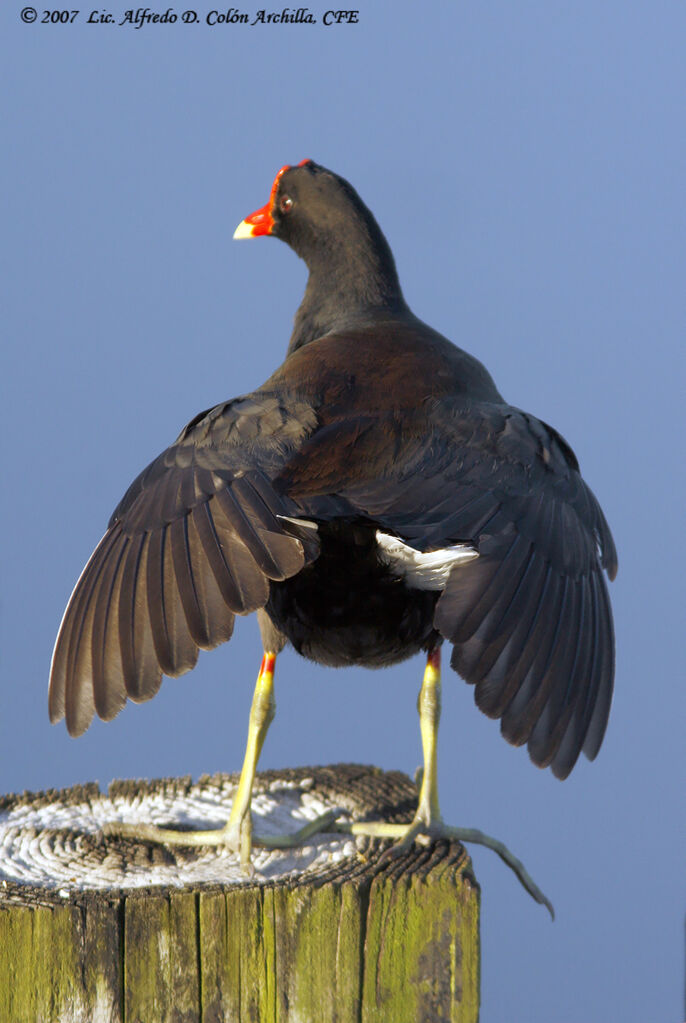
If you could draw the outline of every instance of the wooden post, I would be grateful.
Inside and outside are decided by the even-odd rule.
[[[241,876],[236,858],[220,850],[155,847],[97,834],[105,820],[146,818],[158,823],[214,826],[225,817],[238,776],[220,775],[198,781],[114,782],[106,796],[94,785],[0,799],[0,1021],[56,1023],[282,1023],[396,1023],[445,1020],[475,1023],[479,1013],[478,888],[462,845],[439,842],[428,848],[416,846],[396,859],[383,855],[389,844],[337,834],[316,835],[304,850],[257,851],[254,877]],[[338,806],[357,818],[410,820],[417,792],[406,775],[353,765],[330,766],[259,774],[253,811],[256,832],[288,826],[294,831],[309,817]]]

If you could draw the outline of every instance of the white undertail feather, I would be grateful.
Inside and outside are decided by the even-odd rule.
[[[478,556],[478,552],[469,544],[458,544],[427,552],[421,552],[407,544],[397,537],[377,530],[376,535],[380,558],[405,580],[407,584],[421,590],[442,590],[446,585],[450,572],[455,566],[469,562]]]
[[[444,589],[451,571],[455,566],[467,563],[478,556],[478,551],[468,543],[451,545],[447,547],[425,552],[420,551],[406,543],[396,536],[376,530],[379,558],[410,586],[422,590],[439,591]],[[317,523],[307,519],[278,515],[281,520],[317,533],[318,527]]]

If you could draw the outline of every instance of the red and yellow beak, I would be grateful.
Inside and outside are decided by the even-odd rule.
[[[280,180],[283,174],[290,169],[290,165],[284,165],[277,174],[272,186],[269,200],[266,205],[251,214],[242,221],[235,230],[233,238],[238,240],[252,238],[271,234],[274,226],[273,209],[275,199]],[[301,167],[312,162],[309,158],[302,161],[297,165]]]
[[[290,169],[290,165],[284,165],[277,174],[272,187],[269,200],[266,205],[251,214],[240,223],[234,233],[233,238],[239,240],[262,236],[271,234],[274,224],[272,212],[274,202],[280,179],[285,172]]]
[[[246,239],[270,234],[274,223],[270,210],[270,203],[253,213],[240,222],[232,237],[237,240]]]

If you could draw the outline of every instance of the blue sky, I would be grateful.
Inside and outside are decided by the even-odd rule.
[[[613,591],[618,651],[616,695],[606,742],[596,763],[582,762],[564,784],[533,767],[474,706],[469,687],[447,670],[438,762],[444,815],[451,823],[482,828],[509,843],[557,906],[554,925],[489,851],[473,850],[483,894],[482,1022],[575,1023],[675,1023],[684,1016],[684,810],[683,469],[686,8],[682,2],[617,2],[366,3],[357,25],[206,26],[202,18],[214,5],[197,5],[200,24],[155,26],[87,25],[85,9],[72,25],[23,24],[20,1],[2,4],[3,71],[3,489],[2,516],[0,790],[9,792],[119,777],[155,777],[238,769],[260,649],[255,621],[241,621],[230,644],[202,658],[193,674],[164,684],[157,698],[74,740],[47,720],[47,673],[54,637],[70,590],[126,486],[198,410],[257,387],[282,360],[306,270],[286,247],[268,238],[238,245],[230,239],[238,220],[265,202],[278,167],[309,156],[349,178],[373,210],[393,247],[407,300],[417,314],[484,361],[507,400],[555,425],[571,443],[615,533],[621,566]],[[418,659],[384,672],[331,671],[285,653],[277,668],[277,716],[264,749],[263,767],[356,761],[413,771],[421,758],[415,704],[422,666]],[[126,4],[106,6],[120,21]]]

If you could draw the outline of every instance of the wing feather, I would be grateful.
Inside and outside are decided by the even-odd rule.
[[[606,580],[599,572],[595,580],[600,591],[598,600],[600,611],[600,637],[602,660],[599,669],[594,697],[595,705],[591,699],[586,709],[586,718],[588,725],[584,739],[583,751],[588,758],[592,760],[597,756],[605,734],[613,693],[612,683],[615,667],[615,654],[614,631]]]
[[[157,660],[163,673],[167,675],[174,675],[176,671],[176,662],[172,648],[168,618],[172,612],[165,595],[165,560],[164,553],[168,527],[164,526],[150,533],[148,544],[147,573],[147,586],[148,610]]]
[[[169,531],[174,572],[188,628],[193,641],[200,649],[210,644],[197,589],[198,584],[194,576],[190,547],[189,526],[188,516],[170,522]]]
[[[172,677],[178,677],[193,668],[197,662],[199,649],[192,637],[186,618],[180,591],[175,574],[170,527],[164,529],[163,571],[165,619],[172,658],[172,670],[168,674]]]
[[[557,677],[557,668],[560,664],[556,660],[560,640],[567,625],[568,595],[572,584],[568,577],[561,577],[556,573],[550,572],[551,592],[546,596],[543,614],[539,618],[537,634],[532,635],[529,645],[533,650],[533,655],[525,676],[502,717],[501,728],[503,735],[511,742],[517,745],[527,742],[544,706],[549,688]]]
[[[252,553],[237,533],[234,522],[236,516],[235,505],[227,490],[221,490],[214,496],[213,519],[229,572],[235,584],[234,603],[229,605],[236,613],[245,614],[264,606],[268,598],[269,588],[267,579],[261,571]]]
[[[87,728],[92,716],[93,710],[89,696],[80,691],[74,692],[69,684],[78,655],[79,646],[83,638],[83,616],[86,612],[104,565],[113,548],[121,541],[119,536],[108,532],[101,540],[85,568],[75,587],[61,623],[52,658],[49,695],[50,720],[54,722],[66,715],[71,734],[78,734]]]
[[[189,554],[195,594],[203,625],[203,630],[207,641],[201,645],[203,649],[211,649],[231,638],[235,616],[229,612],[207,557],[197,526],[200,515],[196,514],[199,507],[208,507],[204,504],[195,506],[186,517]]]
[[[123,675],[127,693],[132,700],[140,701],[150,697],[156,693],[161,683],[161,670],[156,656],[147,608],[146,582],[147,548],[148,534],[144,533],[130,537],[123,564],[118,606],[119,641],[121,653]]]
[[[68,650],[66,670],[67,683],[72,677],[79,677],[79,671],[92,672],[90,634],[94,613],[93,593],[97,590],[97,585],[102,569],[102,560],[98,558],[91,563],[90,570],[82,580],[77,597],[74,613],[71,623],[67,627],[67,642]],[[94,712],[94,699],[92,690],[88,687],[71,687],[67,684],[65,712],[69,729],[72,734],[80,734],[88,727]]]
[[[86,729],[95,711],[106,720],[114,716],[128,699],[147,700],[159,689],[163,675],[178,676],[195,666],[200,648],[209,649],[231,637],[235,613],[244,614],[265,606],[269,597],[270,581],[288,579],[319,554],[317,535],[302,540],[288,533],[278,517],[291,515],[295,506],[275,490],[272,481],[292,448],[316,426],[316,414],[306,402],[285,396],[259,393],[221,405],[193,420],[176,441],[137,477],[114,512],[108,531],[80,576],[64,616],[53,655],[49,700],[51,721],[66,716],[69,731],[77,735]]]
[[[566,442],[550,427],[508,406],[448,399],[436,402],[423,445],[416,443],[418,430],[409,424],[410,441],[390,471],[343,485],[336,496],[419,549],[432,549],[458,542],[472,543],[480,557],[454,569],[435,607],[434,626],[454,646],[450,664],[474,687],[477,705],[490,716],[500,718],[503,735],[515,744],[528,743],[531,759],[564,777],[582,750],[591,757],[597,753],[609,714],[614,672],[614,644],[609,600],[602,569],[612,578],[616,570],[616,549],[598,502],[579,474],[578,463]],[[322,498],[310,508],[325,517],[326,505]],[[368,428],[364,442],[371,451],[373,441]]]
[[[119,636],[118,615],[117,609],[122,578],[122,572],[129,539],[122,534],[120,529],[110,531],[117,545],[103,560],[103,568],[98,591],[93,597],[95,608],[90,641],[92,656],[92,679],[95,708],[102,720],[111,720],[125,704],[127,698]],[[72,687],[88,685],[88,674],[72,675],[71,682]]]
[[[546,698],[529,739],[529,748],[532,759],[541,766],[549,766],[560,744],[571,715],[564,712],[565,694],[562,682],[571,683],[570,688],[574,688],[574,666],[583,634],[583,616],[584,598],[586,587],[584,581],[567,580],[569,592],[566,612],[558,646],[551,664],[545,684]]]
[[[582,622],[578,646],[564,686],[560,684],[554,709],[555,727],[549,732],[549,742],[554,751],[551,761],[552,772],[559,778],[565,778],[571,771],[581,751],[584,736],[581,732],[581,721],[584,693],[588,690],[599,651],[598,619],[592,580],[584,579],[583,591]]]

